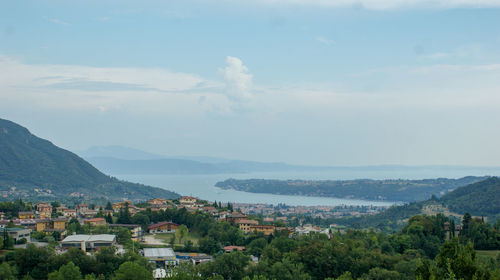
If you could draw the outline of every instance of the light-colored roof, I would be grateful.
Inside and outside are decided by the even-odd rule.
[[[116,239],[115,235],[106,234],[92,235],[88,235],[78,234],[76,235],[71,235],[65,238],[62,242],[81,242],[83,241],[88,242],[103,241],[108,242],[112,242]]]
[[[87,222],[92,222],[105,221],[105,219],[101,217],[97,218],[92,218],[85,221]]]
[[[172,248],[144,248],[144,257],[175,257],[175,254]]]
[[[237,224],[249,224],[258,225],[258,221],[254,220],[245,219],[237,221]]]
[[[115,235],[105,234],[101,234],[97,235],[91,235],[88,241],[93,241],[91,242],[100,241],[104,241],[111,242],[115,241],[116,237]]]

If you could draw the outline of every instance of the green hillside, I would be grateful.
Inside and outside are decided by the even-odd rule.
[[[492,177],[483,181],[461,187],[445,195],[441,199],[442,203],[446,205],[451,210],[455,212],[462,213],[468,212],[474,215],[496,215],[500,214],[500,178],[496,177]]]
[[[446,216],[452,216],[458,219],[467,212],[476,216],[483,216],[488,217],[490,221],[494,223],[500,216],[500,178],[496,177],[491,177],[482,181],[458,188],[439,199],[434,198],[424,201],[407,204],[399,206],[394,206],[381,213],[368,216],[346,218],[335,221],[338,223],[360,228],[374,228],[386,231],[392,231],[401,229],[409,217],[420,214],[427,214],[431,215],[440,213]]]
[[[76,192],[84,196],[92,198],[103,198],[113,200],[128,198],[133,200],[144,199],[156,196],[173,198],[179,196],[172,192],[157,188],[122,181],[105,175],[90,164],[76,155],[32,134],[25,128],[11,121],[0,119],[0,191],[9,197],[26,197],[47,196],[64,197]]]

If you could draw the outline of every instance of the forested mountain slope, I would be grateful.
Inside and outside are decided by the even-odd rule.
[[[76,155],[32,134],[25,128],[11,121],[0,119],[0,190],[7,192],[10,191],[9,196],[18,197],[33,197],[41,194],[48,196],[62,197],[75,193],[94,198],[103,197],[114,200],[125,198],[134,199],[143,199],[155,196],[168,197],[178,197],[175,193],[162,189],[121,181],[104,174],[87,162]]]
[[[468,212],[474,215],[495,215],[500,214],[500,178],[496,177],[492,177],[483,181],[458,188],[452,192],[445,195],[441,198],[442,203],[446,205],[451,211],[462,213]]]
[[[449,216],[454,216],[459,219],[462,214],[469,213],[476,216],[481,216],[488,217],[490,222],[494,223],[500,216],[500,178],[496,177],[491,177],[482,181],[458,188],[439,199],[434,197],[429,200],[391,207],[385,211],[374,215],[341,219],[336,222],[342,224],[362,228],[374,228],[387,231],[399,230],[407,221],[411,216],[421,214],[436,214],[440,213]],[[435,209],[432,213],[428,213],[429,209]]]

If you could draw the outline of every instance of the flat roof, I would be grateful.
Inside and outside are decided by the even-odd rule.
[[[172,258],[176,256],[172,248],[144,248],[144,257],[150,257],[148,258],[155,257],[172,257]]]
[[[81,241],[90,242],[102,241],[107,242],[112,242],[116,239],[115,235],[106,234],[90,235],[77,234],[75,235],[71,235],[65,238],[62,242],[83,242]]]

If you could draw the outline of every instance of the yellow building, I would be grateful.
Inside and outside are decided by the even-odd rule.
[[[52,221],[48,219],[45,219],[37,221],[36,226],[36,231],[41,232],[42,232],[47,229],[51,229]]]
[[[32,211],[26,211],[22,212],[19,212],[18,215],[19,219],[34,219],[35,215],[34,214]]]
[[[184,205],[188,205],[195,204],[197,201],[198,200],[194,197],[189,196],[186,196],[179,198],[179,202]]]
[[[59,218],[57,219],[53,219],[53,229],[58,230],[65,230],[67,226],[68,222],[68,220],[67,219]]]
[[[167,204],[167,200],[165,199],[159,198],[155,198],[150,200],[147,202],[151,205],[162,205]]]
[[[126,207],[126,205],[132,205],[132,202],[130,201],[123,201],[121,202],[113,203],[113,209],[115,212],[119,212],[120,209]]]
[[[52,231],[54,230],[62,232],[66,229],[68,222],[68,220],[64,218],[59,218],[55,219],[46,219],[38,220],[36,224],[36,231],[41,232],[48,231]]]
[[[273,234],[275,230],[275,226],[269,225],[254,225],[250,226],[250,231],[253,232],[261,232],[265,234],[263,235],[269,235]]]
[[[258,221],[254,220],[243,219],[236,222],[236,223],[241,231],[242,230],[245,234],[248,233],[252,232],[251,226],[258,225]]]

